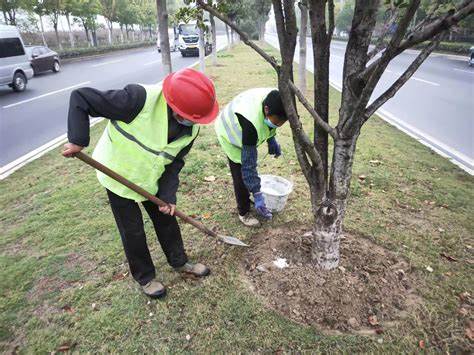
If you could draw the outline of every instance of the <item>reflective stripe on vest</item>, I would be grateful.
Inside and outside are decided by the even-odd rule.
[[[199,125],[193,125],[191,135],[185,135],[168,144],[168,112],[166,100],[162,94],[161,84],[150,86],[144,86],[146,93],[146,100],[144,106],[138,115],[130,123],[114,120],[109,121],[93,153],[93,157],[100,162],[152,194],[156,194],[159,188],[158,182],[168,164],[172,163],[181,150],[190,144],[197,136],[199,132]],[[97,172],[98,181],[106,188],[119,196],[137,201],[145,201],[143,197],[104,174]]]

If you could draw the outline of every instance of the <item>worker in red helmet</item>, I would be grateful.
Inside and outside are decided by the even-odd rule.
[[[213,123],[219,111],[213,82],[200,72],[190,69],[183,69],[167,76],[163,82],[155,85],[128,85],[122,90],[101,91],[91,88],[76,89],[71,93],[68,118],[68,137],[69,143],[65,144],[63,153],[64,157],[71,157],[89,145],[89,116],[110,119],[93,153],[93,157],[106,166],[168,203],[167,207],[158,207],[133,191],[100,172],[96,172],[99,182],[105,187],[112,210],[121,238],[132,276],[140,285],[146,295],[153,298],[163,297],[166,293],[164,285],[155,278],[155,268],[147,245],[142,216],[138,202],[142,204],[152,221],[160,244],[169,263],[176,271],[191,274],[198,277],[208,276],[210,269],[201,263],[193,263],[188,260],[183,244],[180,229],[174,214],[176,203],[176,194],[179,183],[179,174],[184,165],[184,157],[190,150],[199,132],[199,125]]]

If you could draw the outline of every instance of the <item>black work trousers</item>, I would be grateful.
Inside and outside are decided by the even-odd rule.
[[[249,212],[251,204],[250,197],[250,193],[247,188],[243,180],[241,168],[241,164],[236,163],[228,159],[230,171],[232,176],[233,182],[234,191],[236,199],[238,211],[240,216],[243,216]]]
[[[144,285],[150,281],[155,277],[155,269],[147,243],[144,228],[143,218],[138,203],[133,200],[127,199],[117,195],[107,189],[108,196],[112,210],[121,238],[132,276],[139,284]],[[175,216],[166,215],[160,212],[158,206],[149,201],[144,201],[142,204],[152,221],[159,242],[169,264],[173,267],[179,267],[185,264],[188,260],[185,252],[181,235],[180,229]]]

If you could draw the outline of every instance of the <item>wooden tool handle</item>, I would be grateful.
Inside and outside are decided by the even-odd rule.
[[[82,161],[129,188],[147,199],[157,205],[161,207],[168,206],[169,204],[163,201],[154,195],[148,192],[139,186],[133,183],[124,177],[113,171],[91,157],[82,152],[77,152],[74,156]],[[217,233],[214,232],[208,228],[198,221],[178,210],[175,210],[175,215],[187,223],[192,225],[201,231],[209,235],[214,237],[218,237]]]

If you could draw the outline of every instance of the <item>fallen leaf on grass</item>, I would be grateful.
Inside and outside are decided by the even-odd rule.
[[[463,317],[467,316],[468,314],[468,310],[466,308],[462,307],[458,310],[458,314]]]
[[[419,345],[418,343],[420,349],[425,349],[425,344],[424,340],[420,340],[419,343]]]
[[[358,179],[362,182],[366,179],[366,175],[360,175],[359,174]]]
[[[75,346],[75,343],[69,344],[70,343],[66,343],[62,344],[62,345],[58,347],[56,351],[59,352],[64,352],[68,351]]]
[[[188,333],[186,336],[186,340],[188,341],[192,338],[191,337]]]
[[[472,342],[474,339],[474,321],[470,320],[469,320],[466,328],[465,329],[465,333],[466,337],[468,337]]]
[[[432,272],[435,270],[430,266],[426,266],[426,270],[431,273]]]
[[[202,215],[202,217],[203,219],[207,219],[211,218],[211,214],[210,213],[206,213]]]
[[[378,160],[370,160],[369,163],[373,165],[380,165],[382,162]]]
[[[206,176],[204,179],[205,181],[210,182],[214,182],[216,179],[216,177],[211,175],[212,176]]]
[[[470,297],[470,293],[466,291],[462,293],[459,296],[459,297],[461,300],[462,301],[467,301]]]
[[[370,325],[374,326],[379,324],[377,317],[374,315],[372,315],[368,317],[368,321]]]
[[[64,305],[66,306],[61,307],[62,310],[66,312],[71,313],[71,314],[74,313],[74,309],[68,305]]]
[[[442,253],[441,251],[440,256],[445,258],[449,261],[454,262],[456,262],[459,261],[455,258],[443,252]]]

